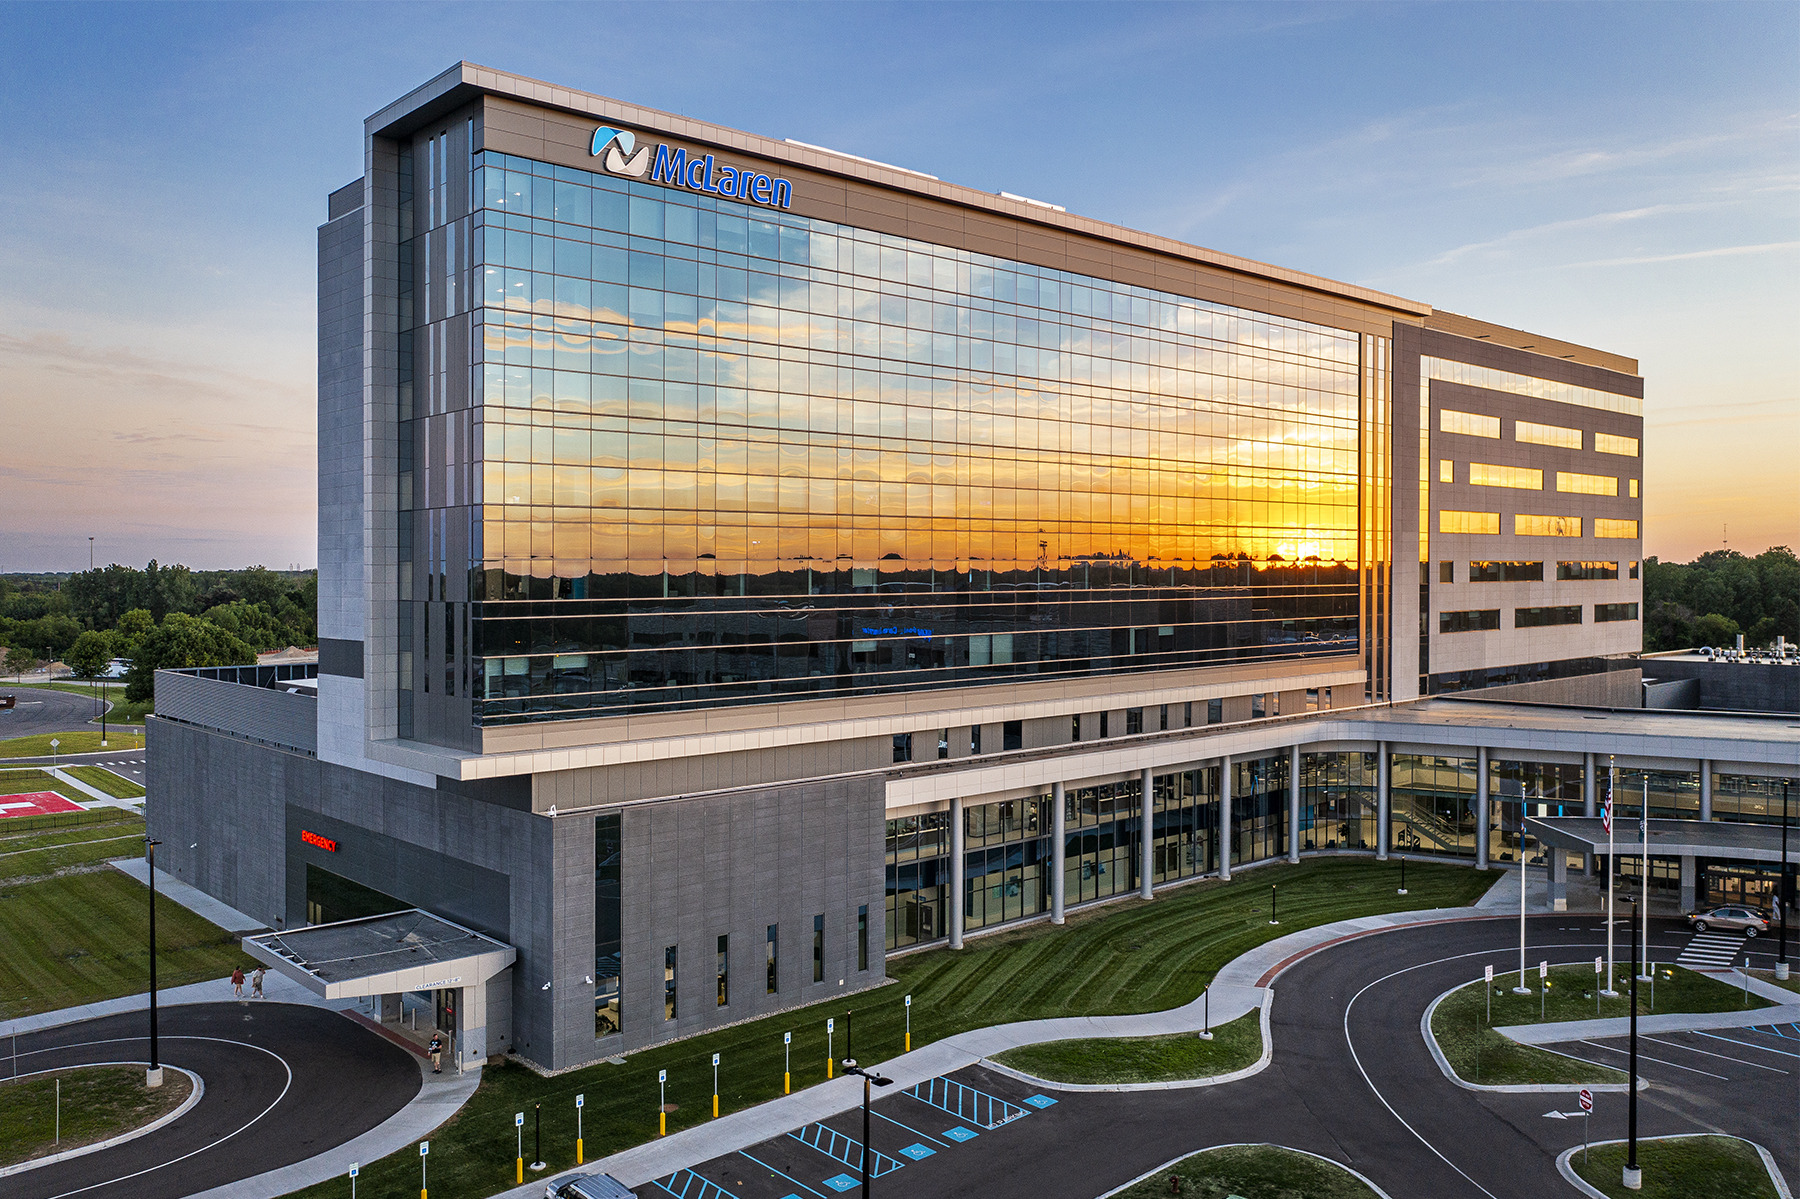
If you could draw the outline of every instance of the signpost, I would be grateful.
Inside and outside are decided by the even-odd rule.
[[[827,1075],[828,1081],[833,1077],[834,1061],[832,1054],[832,1046],[835,1024],[834,1018],[827,1018],[826,1027],[828,1042],[827,1067]]]
[[[791,1051],[792,1031],[784,1032],[784,1094],[791,1094]]]
[[[516,1182],[522,1184],[523,1180],[524,1166],[522,1151],[522,1128],[524,1121],[524,1114],[521,1110],[515,1114],[515,1125],[517,1140]]]
[[[1602,993],[1600,982],[1600,978],[1603,968],[1603,959],[1598,955],[1594,961],[1595,979],[1596,1016],[1600,1016],[1601,1004],[1600,997]]]
[[[1493,988],[1494,970],[1492,964],[1488,964],[1485,968],[1485,990],[1487,997],[1487,1022],[1491,1027],[1491,1003]]]
[[[905,1031],[904,1052],[910,1052],[910,1009],[912,1005],[912,998],[909,993],[904,999],[905,1015]]]
[[[659,1136],[666,1136],[666,1118],[667,1114],[666,1093],[666,1069],[660,1069],[658,1078],[659,1086]]]
[[[712,1115],[715,1120],[719,1115],[719,1092],[718,1077],[720,1061],[720,1054],[715,1052],[712,1056],[711,1062],[713,1070],[713,1080],[714,1084],[712,1102]]]
[[[421,1199],[428,1199],[428,1193],[426,1181],[426,1162],[429,1152],[430,1140],[424,1140],[419,1143],[419,1153],[421,1160]]]
[[[355,1199],[356,1193],[356,1182],[359,1172],[359,1163],[353,1163],[349,1169],[348,1175],[352,1183],[352,1190],[351,1199]]]
[[[575,1105],[577,1112],[577,1165],[583,1164],[582,1110],[584,1103],[584,1094],[578,1093],[575,1098]]]
[[[1547,961],[1540,961],[1538,969],[1540,984],[1540,1020],[1544,1019],[1546,1015],[1546,1001],[1548,986],[1547,975],[1548,965]]]
[[[1579,1102],[1584,1118],[1584,1133],[1583,1164],[1587,1165],[1589,1142],[1589,1130],[1594,1101],[1592,1091],[1586,1088],[1582,1088],[1579,1093]]]

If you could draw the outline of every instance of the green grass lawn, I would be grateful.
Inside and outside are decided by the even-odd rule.
[[[514,1113],[543,1103],[544,1156],[552,1170],[574,1166],[575,1094],[585,1094],[584,1141],[588,1161],[651,1139],[657,1130],[657,1070],[669,1070],[670,1132],[711,1118],[711,1053],[720,1052],[722,1114],[781,1095],[784,1032],[793,1031],[792,1068],[794,1090],[825,1080],[826,1018],[837,1018],[833,1055],[880,1062],[903,1052],[907,993],[912,994],[913,1047],[972,1028],[1039,1017],[1156,1011],[1195,999],[1223,963],[1279,935],[1334,920],[1404,909],[1466,905],[1484,893],[1496,877],[1463,866],[1408,864],[1409,896],[1396,895],[1397,866],[1364,859],[1333,859],[1259,868],[1228,884],[1212,881],[1076,914],[1063,927],[1041,924],[971,940],[960,952],[937,949],[888,960],[888,973],[898,984],[632,1054],[624,1066],[597,1065],[546,1079],[515,1063],[489,1069],[471,1102],[432,1136],[431,1182],[449,1196],[484,1196],[514,1184]],[[361,1167],[370,1194],[397,1194],[416,1185],[417,1150],[409,1149]],[[1268,925],[1269,884],[1279,884],[1281,926]],[[310,1198],[339,1197],[342,1185],[331,1182],[299,1193]]]
[[[35,818],[49,827],[13,828],[13,821],[22,822],[34,818],[16,818],[0,823],[0,883],[49,875],[68,867],[101,863],[112,859],[143,856],[144,818],[118,809],[106,808],[78,815],[92,818],[69,824],[53,824],[45,817]]]
[[[66,731],[21,737],[0,741],[0,758],[53,757],[65,758],[72,754],[100,752],[102,732],[96,727],[90,730]],[[125,726],[118,729],[109,729],[105,748],[111,750],[143,749],[144,733],[142,726]],[[53,750],[50,743],[54,738],[60,744]]]
[[[138,784],[103,767],[93,766],[74,766],[66,769],[67,774],[115,798],[128,799],[141,798],[146,794],[145,789]]]
[[[1526,982],[1534,994],[1515,997],[1510,989],[1518,983],[1518,974],[1496,976],[1490,1017],[1483,981],[1466,985],[1443,1000],[1432,1015],[1432,1032],[1452,1068],[1465,1080],[1490,1085],[1530,1083],[1571,1084],[1626,1081],[1623,1072],[1590,1066],[1542,1049],[1516,1044],[1493,1030],[1502,1026],[1629,1016],[1629,968],[1619,967],[1615,984],[1621,995],[1610,999],[1595,995],[1596,975],[1589,964],[1551,966],[1549,993],[1539,996],[1535,969],[1528,970]],[[1681,967],[1658,966],[1653,1007],[1650,983],[1640,983],[1638,1014],[1719,1012],[1767,1006],[1768,1002],[1752,994],[1745,1003],[1741,990]]]
[[[0,795],[9,795],[48,791],[56,793],[74,802],[83,803],[91,802],[91,798],[68,784],[51,776],[47,771],[30,768],[0,769]],[[30,817],[12,817],[0,822],[0,830],[17,827],[18,822],[34,819]]]
[[[145,715],[154,710],[154,700],[132,702],[125,699],[125,683],[117,681],[99,683],[100,699],[113,703],[106,716],[107,724],[143,724]],[[93,685],[86,682],[58,682],[9,685],[7,690],[26,689],[50,689],[92,698],[95,694]]]
[[[1642,1176],[1642,1190],[1630,1191],[1622,1186],[1622,1171],[1628,1149],[1624,1142],[1593,1147],[1585,1164],[1579,1151],[1570,1160],[1574,1170],[1590,1185],[1616,1199],[1776,1199],[1778,1194],[1760,1157],[1749,1143],[1731,1136],[1693,1136],[1667,1140],[1639,1141],[1637,1157]]]
[[[1227,1199],[1228,1195],[1248,1199],[1378,1199],[1377,1194],[1343,1167],[1276,1145],[1226,1147],[1202,1151],[1160,1170],[1119,1194],[1116,1199],[1161,1199],[1176,1193],[1188,1199]],[[1178,1192],[1170,1180],[1175,1176],[1182,1180]]]
[[[1790,969],[1790,977],[1784,981],[1776,979],[1773,970],[1756,969],[1747,971],[1750,975],[1764,982],[1793,991],[1800,992],[1800,969]]]
[[[1109,1084],[1171,1081],[1206,1078],[1231,1073],[1255,1064],[1263,1051],[1259,1009],[1214,1028],[1212,1040],[1204,1040],[1192,1033],[1135,1038],[1069,1040],[1024,1046],[999,1055],[993,1060],[1049,1081],[1079,1084]]]
[[[167,1069],[163,1086],[152,1090],[145,1086],[145,1069],[140,1066],[97,1066],[67,1069],[52,1075],[34,1075],[15,1081],[0,1081],[0,1128],[7,1130],[0,1142],[0,1167],[90,1144],[143,1126],[181,1105],[193,1087],[186,1074]]]
[[[147,888],[117,870],[105,869],[22,884],[0,884],[0,1016],[9,1018],[143,992],[148,989]],[[165,898],[157,906],[159,988],[228,976],[234,965],[250,963],[233,936]]]

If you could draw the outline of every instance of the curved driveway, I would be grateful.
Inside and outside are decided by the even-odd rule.
[[[159,1042],[163,1064],[182,1066],[203,1078],[206,1093],[187,1114],[156,1131],[116,1147],[0,1179],[2,1199],[123,1199],[172,1199],[242,1180],[318,1154],[373,1128],[408,1103],[421,1088],[417,1062],[405,1051],[333,1011],[305,1006],[266,1002],[190,1005],[162,1009]],[[18,1038],[18,1070],[25,1072],[86,1062],[148,1060],[147,1015],[135,1013],[53,1028]],[[12,1068],[9,1057],[0,1059],[0,1073]]]
[[[27,687],[12,688],[0,683],[0,692],[16,696],[16,705],[13,709],[0,711],[0,740],[35,735],[84,730],[91,726],[97,730],[100,705],[91,697],[49,688]]]
[[[1269,1141],[1306,1149],[1354,1167],[1396,1199],[1491,1199],[1572,1193],[1555,1169],[1555,1155],[1581,1141],[1582,1121],[1547,1118],[1545,1112],[1577,1110],[1573,1091],[1506,1095],[1466,1090],[1442,1076],[1420,1036],[1420,1017],[1436,995],[1481,976],[1484,965],[1517,969],[1518,923],[1503,917],[1417,925],[1343,941],[1301,958],[1274,980],[1271,1065],[1250,1079],[1199,1089],[1100,1094],[1041,1088],[978,1066],[954,1072],[951,1079],[1014,1105],[1021,1115],[966,1139],[951,1130],[970,1122],[907,1093],[878,1101],[873,1145],[905,1171],[886,1185],[916,1199],[980,1194],[988,1199],[1090,1199],[1185,1153],[1220,1144]],[[1704,1042],[1679,1046],[1680,1034],[1644,1052],[1664,1060],[1642,1065],[1651,1087],[1640,1094],[1640,1136],[1715,1129],[1746,1135],[1768,1147],[1790,1178],[1800,1169],[1800,1112],[1795,1111],[1800,1060]],[[798,1130],[696,1166],[695,1172],[742,1199],[778,1199],[789,1194],[832,1194],[826,1180],[848,1166],[822,1158],[819,1147],[841,1143],[814,1131]],[[1551,915],[1530,920],[1527,961],[1586,962],[1604,950],[1604,929],[1594,917]],[[1600,1094],[1591,1130],[1596,1141],[1624,1136],[1626,1103],[1622,1094]],[[1651,923],[1654,958],[1672,960],[1688,937],[1675,922]],[[823,1122],[847,1141],[860,1141],[860,1113],[850,1110]],[[1597,1042],[1572,1051],[1611,1064],[1621,1059]],[[1700,1056],[1723,1048],[1741,1064]]]

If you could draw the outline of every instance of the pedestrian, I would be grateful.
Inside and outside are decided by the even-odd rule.
[[[434,1074],[441,1073],[441,1057],[444,1047],[444,1039],[441,1032],[434,1032],[427,1047],[432,1064]]]
[[[264,980],[266,972],[265,967],[259,965],[252,978],[252,993],[254,999],[264,999]]]
[[[245,981],[245,975],[241,967],[234,967],[230,980],[234,988],[234,995],[239,1000],[243,1000],[243,985]]]

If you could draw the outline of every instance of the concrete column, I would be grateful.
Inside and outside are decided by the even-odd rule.
[[[1297,744],[1290,747],[1289,758],[1290,780],[1289,784],[1288,859],[1291,863],[1297,863],[1300,858],[1301,761],[1301,747]]]
[[[963,948],[965,879],[964,825],[964,806],[961,798],[952,798],[950,802],[951,848],[951,860],[949,928],[950,947],[957,950]]]
[[[384,994],[379,997],[380,1003],[380,1022],[385,1024],[390,1023],[399,1023],[402,1017],[402,994]]]
[[[1702,759],[1699,763],[1700,795],[1700,820],[1710,822],[1713,818],[1712,775],[1712,761]]]
[[[1476,850],[1476,864],[1478,869],[1486,869],[1489,864],[1490,810],[1489,799],[1489,771],[1488,752],[1485,747],[1478,747],[1477,755],[1476,830],[1477,843]]]
[[[1146,767],[1141,772],[1140,897],[1147,900],[1153,897],[1153,771]]]
[[[1583,809],[1583,816],[1590,819],[1597,816],[1597,788],[1595,755],[1591,753],[1584,754]],[[1584,852],[1584,873],[1589,877],[1594,876],[1596,869],[1595,854]]]
[[[1679,890],[1681,911],[1685,913],[1695,910],[1696,904],[1696,858],[1692,855],[1684,855],[1679,858]]]
[[[1546,851],[1549,856],[1550,864],[1547,888],[1547,902],[1548,910],[1555,912],[1567,911],[1566,889],[1567,871],[1567,851],[1557,847],[1549,847]]]
[[[1389,743],[1382,741],[1377,744],[1377,781],[1378,803],[1377,860],[1386,860],[1389,854],[1391,806]]]
[[[1053,821],[1052,828],[1052,924],[1065,924],[1066,888],[1066,798],[1065,787],[1062,782],[1055,782],[1052,788]]]
[[[1220,758],[1219,817],[1218,842],[1220,854],[1219,865],[1219,876],[1222,881],[1229,881],[1231,877],[1231,850],[1232,844],[1231,821],[1232,794],[1231,773],[1231,756],[1225,755]]]

